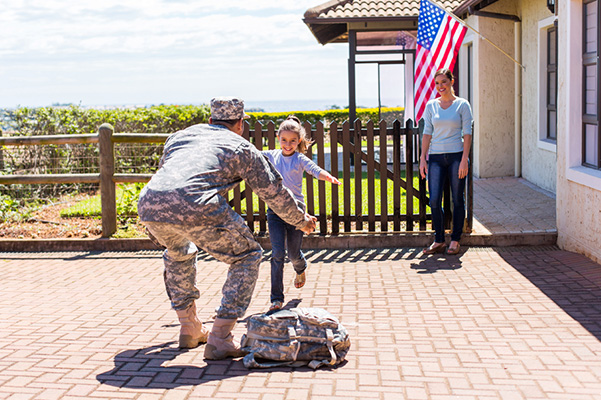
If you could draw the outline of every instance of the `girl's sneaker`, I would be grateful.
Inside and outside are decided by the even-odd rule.
[[[282,309],[283,305],[283,302],[279,301],[275,301],[273,302],[272,302],[270,307],[269,309],[270,313],[272,311],[276,311]]]

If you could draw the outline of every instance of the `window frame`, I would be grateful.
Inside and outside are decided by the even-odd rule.
[[[600,66],[599,57],[601,53],[601,41],[598,36],[601,32],[601,0],[583,0],[582,7],[582,38],[581,42],[582,66],[582,126],[581,130],[582,140],[582,166],[596,170],[601,170],[601,131],[600,127],[601,105],[601,91]],[[597,43],[596,54],[592,53],[586,53],[586,34],[587,30],[586,5],[597,2],[597,14],[596,29]],[[586,114],[586,68],[594,65],[596,68],[596,115]],[[587,163],[586,129],[587,125],[597,125],[597,143],[596,156],[597,154],[596,164]]]
[[[557,136],[558,129],[557,116],[559,108],[557,104],[559,100],[558,72],[559,66],[559,30],[557,25],[558,17],[554,15],[546,18],[538,22],[538,66],[539,70],[538,77],[538,92],[539,96],[538,109],[538,134],[537,147],[543,150],[555,153],[557,152],[557,138],[553,139],[548,137],[549,125],[549,105],[548,96],[549,78],[548,63],[549,49],[548,30],[554,28],[556,33],[556,66],[555,70],[556,74],[556,97],[555,101],[556,123],[555,127]]]
[[[558,37],[557,20],[554,20],[554,24],[546,29],[547,44],[546,59],[546,124],[546,140],[557,143],[557,114],[558,84],[558,57]],[[552,78],[554,81],[554,100],[552,101],[550,90]],[[555,45],[553,49],[551,47],[551,42],[550,37],[553,32],[555,35]],[[554,126],[555,137],[551,137],[551,126]],[[554,54],[554,63],[551,62],[551,55]],[[555,115],[554,120],[551,121],[553,113]]]

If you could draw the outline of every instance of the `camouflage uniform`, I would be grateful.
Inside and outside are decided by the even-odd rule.
[[[163,257],[165,266],[164,277],[167,293],[175,310],[185,310],[191,302],[201,296],[195,284],[196,276],[196,256],[198,247],[217,259],[230,265],[226,281],[222,289],[223,298],[217,314],[218,318],[237,318],[242,316],[249,305],[258,274],[262,250],[242,218],[230,207],[226,198],[227,192],[243,181],[283,219],[301,229],[308,223],[303,211],[297,204],[291,193],[281,183],[281,177],[277,171],[252,144],[239,135],[220,125],[199,124],[177,132],[170,136],[165,144],[163,157],[159,169],[142,191],[138,204],[138,212],[141,220],[159,243],[166,247]]]

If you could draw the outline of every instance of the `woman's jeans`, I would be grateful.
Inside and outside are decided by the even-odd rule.
[[[459,241],[463,230],[465,215],[464,197],[465,183],[466,178],[458,179],[458,172],[463,153],[459,152],[457,153],[429,154],[428,180],[430,199],[430,206],[432,214],[432,223],[435,234],[435,242],[440,243],[444,242],[444,212],[442,206],[443,189],[446,180],[449,180],[451,189],[453,208],[453,222],[451,238],[452,241]]]
[[[286,251],[296,273],[300,274],[306,270],[307,263],[301,248],[304,233],[284,221],[272,211],[268,209],[267,218],[270,240],[272,248],[271,267],[271,294],[270,298],[271,302],[278,301],[284,302],[283,274]]]

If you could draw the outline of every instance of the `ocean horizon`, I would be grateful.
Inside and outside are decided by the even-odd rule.
[[[252,111],[254,109],[261,109],[265,112],[307,111],[320,111],[338,108],[343,109],[348,107],[348,99],[319,99],[317,100],[245,100],[245,109]],[[365,107],[377,107],[377,100],[373,100],[365,103]],[[358,108],[363,107],[363,102],[360,107],[358,103]]]
[[[256,112],[261,110],[266,113],[279,112],[322,111],[332,109],[344,109],[348,107],[348,99],[313,99],[291,100],[262,100],[244,99],[245,103],[245,109],[250,112]],[[137,108],[142,108],[161,105],[197,105],[208,104],[209,100],[205,103],[169,103],[147,104],[141,103],[119,104],[100,104],[92,105],[72,103],[56,103],[45,106],[0,107],[0,130],[9,131],[11,123],[11,111],[21,107],[33,108],[52,107],[64,107],[75,106],[87,109],[111,109],[124,108],[128,109]],[[378,108],[378,103],[377,99],[365,100],[357,101],[357,108]],[[389,106],[382,104],[383,107]]]
[[[262,100],[244,99],[246,109],[251,112],[261,110],[264,112],[309,111],[322,111],[332,109],[341,109],[348,108],[348,99],[313,99],[291,100]],[[55,103],[43,106],[0,107],[0,111],[9,111],[21,107],[32,108],[76,106],[89,109],[104,109],[127,108],[142,108],[163,105],[197,105],[208,104],[209,101],[202,103],[135,103],[113,104],[92,104],[70,103]],[[376,98],[364,101],[357,101],[357,108],[367,108],[378,107],[378,102]]]

